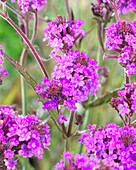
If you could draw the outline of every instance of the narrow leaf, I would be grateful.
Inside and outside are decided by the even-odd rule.
[[[15,68],[25,79],[27,83],[29,83],[34,90],[35,92],[36,88],[35,88],[37,85],[37,83],[30,75],[19,63],[10,57],[6,54],[4,52],[5,57]],[[37,94],[40,100],[43,101],[43,97],[42,99],[41,95]]]
[[[120,88],[119,88],[107,93],[103,95],[98,98],[97,98],[90,102],[86,104],[83,105],[86,107],[93,107],[98,106],[102,104],[107,103],[111,100],[112,97],[114,97],[114,98],[118,96],[117,92],[125,89],[124,88],[124,87]]]

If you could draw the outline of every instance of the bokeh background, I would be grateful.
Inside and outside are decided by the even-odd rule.
[[[98,53],[100,57],[100,65],[105,66],[110,74],[101,90],[97,93],[97,97],[114,90],[114,89],[122,87],[122,83],[124,82],[124,72],[123,68],[119,65],[116,59],[107,59],[103,60],[103,54],[100,49],[97,34],[97,24],[92,13],[90,2],[96,3],[96,1],[86,0],[69,0],[69,5],[73,13],[74,17],[84,21],[83,29],[87,32],[93,27],[94,27],[93,31],[88,34],[83,40],[81,46],[80,51],[86,51],[88,55],[92,58],[97,59]],[[50,0],[45,6],[42,11],[39,12],[38,30],[36,38],[33,44],[35,48],[43,59],[49,59],[49,54],[52,49],[50,47],[46,46],[47,42],[43,43],[42,39],[44,38],[44,29],[46,26],[48,19],[53,20],[59,15],[67,17],[66,9],[64,0]],[[21,94],[20,79],[20,75],[10,63],[5,59],[5,66],[9,74],[9,75],[4,77],[2,86],[0,86],[0,105],[14,105],[21,115],[22,108],[21,103]],[[65,142],[64,138],[58,130],[53,123],[49,118],[48,123],[50,127],[51,139],[50,151],[46,150],[42,160],[33,159],[28,161],[28,169],[31,170],[35,169],[29,163],[34,164],[32,163],[37,162],[37,169],[42,170],[47,170],[54,169],[54,165],[59,161],[64,150]],[[78,110],[77,108],[76,114],[83,114],[83,121],[85,120],[87,125],[92,124],[103,125],[104,127],[107,123],[114,122],[120,125],[123,125],[117,113],[110,107],[109,103],[104,103],[95,107],[89,107],[86,111],[81,104],[77,104]],[[17,33],[7,22],[0,18],[0,43],[3,47],[5,53],[6,53],[15,60],[19,62],[22,49],[22,45],[19,37]],[[27,113],[32,114],[36,112],[37,116],[44,121],[48,118],[48,113],[42,109],[42,104],[38,100],[37,96],[29,84],[26,83],[27,103]],[[43,75],[39,67],[30,51],[29,50],[27,57],[25,61],[25,68],[36,81],[40,84],[43,77]],[[80,152],[84,150],[78,143],[78,136],[71,139],[71,150],[69,151],[74,151],[74,153]],[[43,61],[46,68],[49,74],[53,71],[53,67],[55,64],[55,59],[51,59],[46,62]],[[131,19],[133,22],[135,18],[135,13],[130,11],[125,15],[119,15],[122,20],[126,20]],[[8,10],[9,14],[13,21],[17,24],[17,19],[15,14]],[[33,27],[33,21],[31,20],[29,24],[30,28],[30,34],[32,33]],[[63,112],[69,119],[69,112],[64,108]],[[80,126],[79,130],[84,130],[86,125],[85,124]],[[115,22],[114,15],[110,22]],[[8,1],[9,5],[16,6],[9,1]],[[93,100],[94,98],[90,96],[89,101]],[[135,78],[133,75],[132,79]],[[22,164],[22,161],[19,162]]]

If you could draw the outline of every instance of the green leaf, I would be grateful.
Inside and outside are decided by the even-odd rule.
[[[19,63],[10,57],[6,54],[4,52],[5,57],[14,67],[19,73],[23,76],[27,83],[29,83],[34,90],[35,92],[36,90],[36,88],[35,88],[37,85],[37,83],[30,75]],[[37,93],[36,93],[41,101],[44,101],[42,97],[42,96]]]
[[[86,107],[93,107],[98,106],[102,104],[107,103],[111,100],[111,96],[112,97],[114,98],[118,96],[117,92],[125,89],[124,88],[125,87],[119,88],[114,90],[110,92],[108,92],[98,98],[97,98],[92,101],[83,105]]]

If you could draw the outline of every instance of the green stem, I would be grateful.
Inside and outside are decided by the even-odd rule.
[[[82,130],[86,129],[88,121],[89,115],[89,110],[86,110],[85,115],[84,121],[82,126]],[[78,145],[77,153],[80,154],[81,154],[83,146],[82,142],[81,144],[80,142]]]
[[[66,152],[70,150],[70,141],[69,140],[71,139],[68,138],[66,139],[65,140],[64,152]]]
[[[53,110],[49,111],[48,110],[50,117],[51,115],[51,118],[58,129],[64,136],[66,138],[68,138],[63,129],[56,120],[55,115],[53,111]]]
[[[28,158],[23,158],[23,170],[28,170]]]
[[[22,105],[22,113],[23,115],[27,115],[27,102],[26,87],[26,83],[23,76],[22,75],[20,76],[21,80],[21,89]],[[20,65],[23,66],[24,66],[25,59],[27,55],[28,50],[26,45],[25,45],[22,52],[20,59]],[[25,29],[26,37],[29,38],[29,21],[26,17],[25,22]],[[23,170],[28,170],[28,158],[23,158]],[[18,21],[20,22],[20,19],[22,18],[18,17]]]
[[[68,19],[71,19],[71,14],[69,6],[68,0],[65,0],[65,2],[67,13]]]

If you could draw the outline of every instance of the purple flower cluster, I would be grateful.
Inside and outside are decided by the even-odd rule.
[[[118,90],[118,95],[121,97],[113,98],[112,98],[110,103],[112,107],[116,108],[114,109],[118,111],[119,115],[124,116],[122,115],[127,115],[127,117],[132,117],[132,116],[135,111],[136,114],[136,83],[134,82],[131,84],[124,84],[125,88],[125,90],[119,91]]]
[[[17,6],[18,5],[21,7],[22,13],[25,13],[29,11],[38,10],[38,11],[42,10],[42,8],[47,2],[47,0],[17,0]],[[11,0],[12,3],[15,3],[16,1],[15,0]]]
[[[5,166],[9,169],[14,169],[17,162],[15,159],[15,155],[18,155],[24,157],[32,157],[33,155],[41,159],[45,149],[49,149],[48,147],[50,144],[50,135],[48,134],[50,130],[49,131],[49,127],[46,123],[46,125],[40,124],[40,122],[37,118],[36,116],[26,115],[28,116],[20,115],[16,116],[14,115],[18,112],[14,110],[12,106],[5,105],[7,106],[0,106],[0,154],[1,162],[3,162],[3,166]]]
[[[108,169],[114,169],[123,170],[128,169],[126,170],[136,169],[136,159],[136,129],[133,127],[123,126],[125,127],[120,127],[114,123],[109,123],[111,124],[107,124],[105,128],[101,126],[97,129],[96,130],[96,125],[89,125],[88,128],[87,132],[82,134],[81,136],[82,138],[78,140],[86,147],[86,151],[88,154],[88,159],[94,155],[97,159],[101,160],[101,161],[104,166],[109,166],[110,168]]]
[[[2,46],[0,44],[0,81],[2,77],[6,75],[8,75],[7,69],[6,71],[4,68],[4,54],[2,49],[1,48]]]
[[[95,71],[101,67],[97,65],[97,64],[96,60],[90,58],[86,53],[82,51],[81,53],[77,51],[76,52],[72,51],[67,51],[69,52],[61,55],[61,56],[57,55],[56,57],[56,61],[57,65],[54,67],[54,71],[56,71],[52,73],[52,78],[54,78],[54,80],[50,80],[46,78],[45,77],[41,83],[41,87],[39,84],[36,88],[37,90],[36,92],[40,94],[42,93],[42,97],[45,98],[50,99],[43,102],[44,108],[45,109],[52,109],[50,108],[56,109],[58,105],[62,104],[67,107],[68,111],[70,109],[74,111],[76,108],[75,103],[77,102],[81,103],[83,101],[87,100],[90,95],[91,91],[91,95],[95,95],[98,88],[99,80],[96,80],[99,78],[99,74]]]
[[[99,159],[93,156],[88,157],[87,154],[83,153],[74,155],[74,158],[73,155],[74,152],[71,152],[71,154],[68,150],[67,152],[64,152],[62,156],[64,158],[59,162],[61,163],[57,163],[55,166],[55,170],[62,169],[78,170],[92,170],[94,168],[98,168],[101,166],[97,164],[101,161]],[[65,164],[66,159],[68,162],[68,164]],[[73,156],[74,162],[70,159],[72,159]]]
[[[119,13],[123,12],[121,13],[126,14],[127,12],[128,11],[132,9],[135,13],[136,11],[136,1],[134,0],[121,0],[120,8],[119,9]]]
[[[90,56],[87,56],[86,52],[82,51],[83,52],[75,51],[75,52],[71,50],[72,51],[67,51],[69,52],[61,55],[62,56],[57,55],[56,58],[56,63],[57,63],[53,70],[56,71],[52,73],[52,78],[55,78],[60,79],[62,84],[65,88],[65,95],[68,96],[73,96],[72,99],[74,101],[81,102],[87,100],[90,95],[90,91],[91,93],[91,95],[95,95],[98,88],[99,80],[96,80],[99,78],[99,74],[95,71],[101,67],[98,65],[96,60],[90,58]]]
[[[109,0],[103,0],[103,3],[108,3],[109,2],[111,3],[109,4],[113,4],[114,7],[114,4],[113,2],[117,2],[115,4],[116,4],[118,8],[118,12],[121,13],[126,14],[127,12],[128,11],[132,9],[135,13],[136,11],[136,1],[134,0],[118,0],[112,1],[110,2],[111,1]]]
[[[119,22],[110,24],[109,28],[106,28],[106,45],[108,46],[108,50],[112,50],[119,53],[119,55],[113,55],[115,56],[105,54],[104,58],[118,58],[118,62],[124,67],[125,67],[129,75],[136,74],[136,37],[136,21],[133,22],[129,21],[130,22],[122,21],[117,21]]]
[[[59,49],[65,53],[68,52],[69,49],[71,49],[75,41],[81,37],[81,36],[85,36],[85,34],[84,30],[81,29],[81,25],[85,24],[83,22],[83,21],[77,19],[71,20],[66,21],[65,16],[63,19],[63,17],[59,15],[56,20],[57,21],[52,21],[47,24],[48,26],[48,28],[45,28],[44,32],[45,38],[42,40],[45,41],[49,39],[47,46],[49,45],[53,48],[54,48],[50,55],[52,57],[53,57],[58,53]]]

